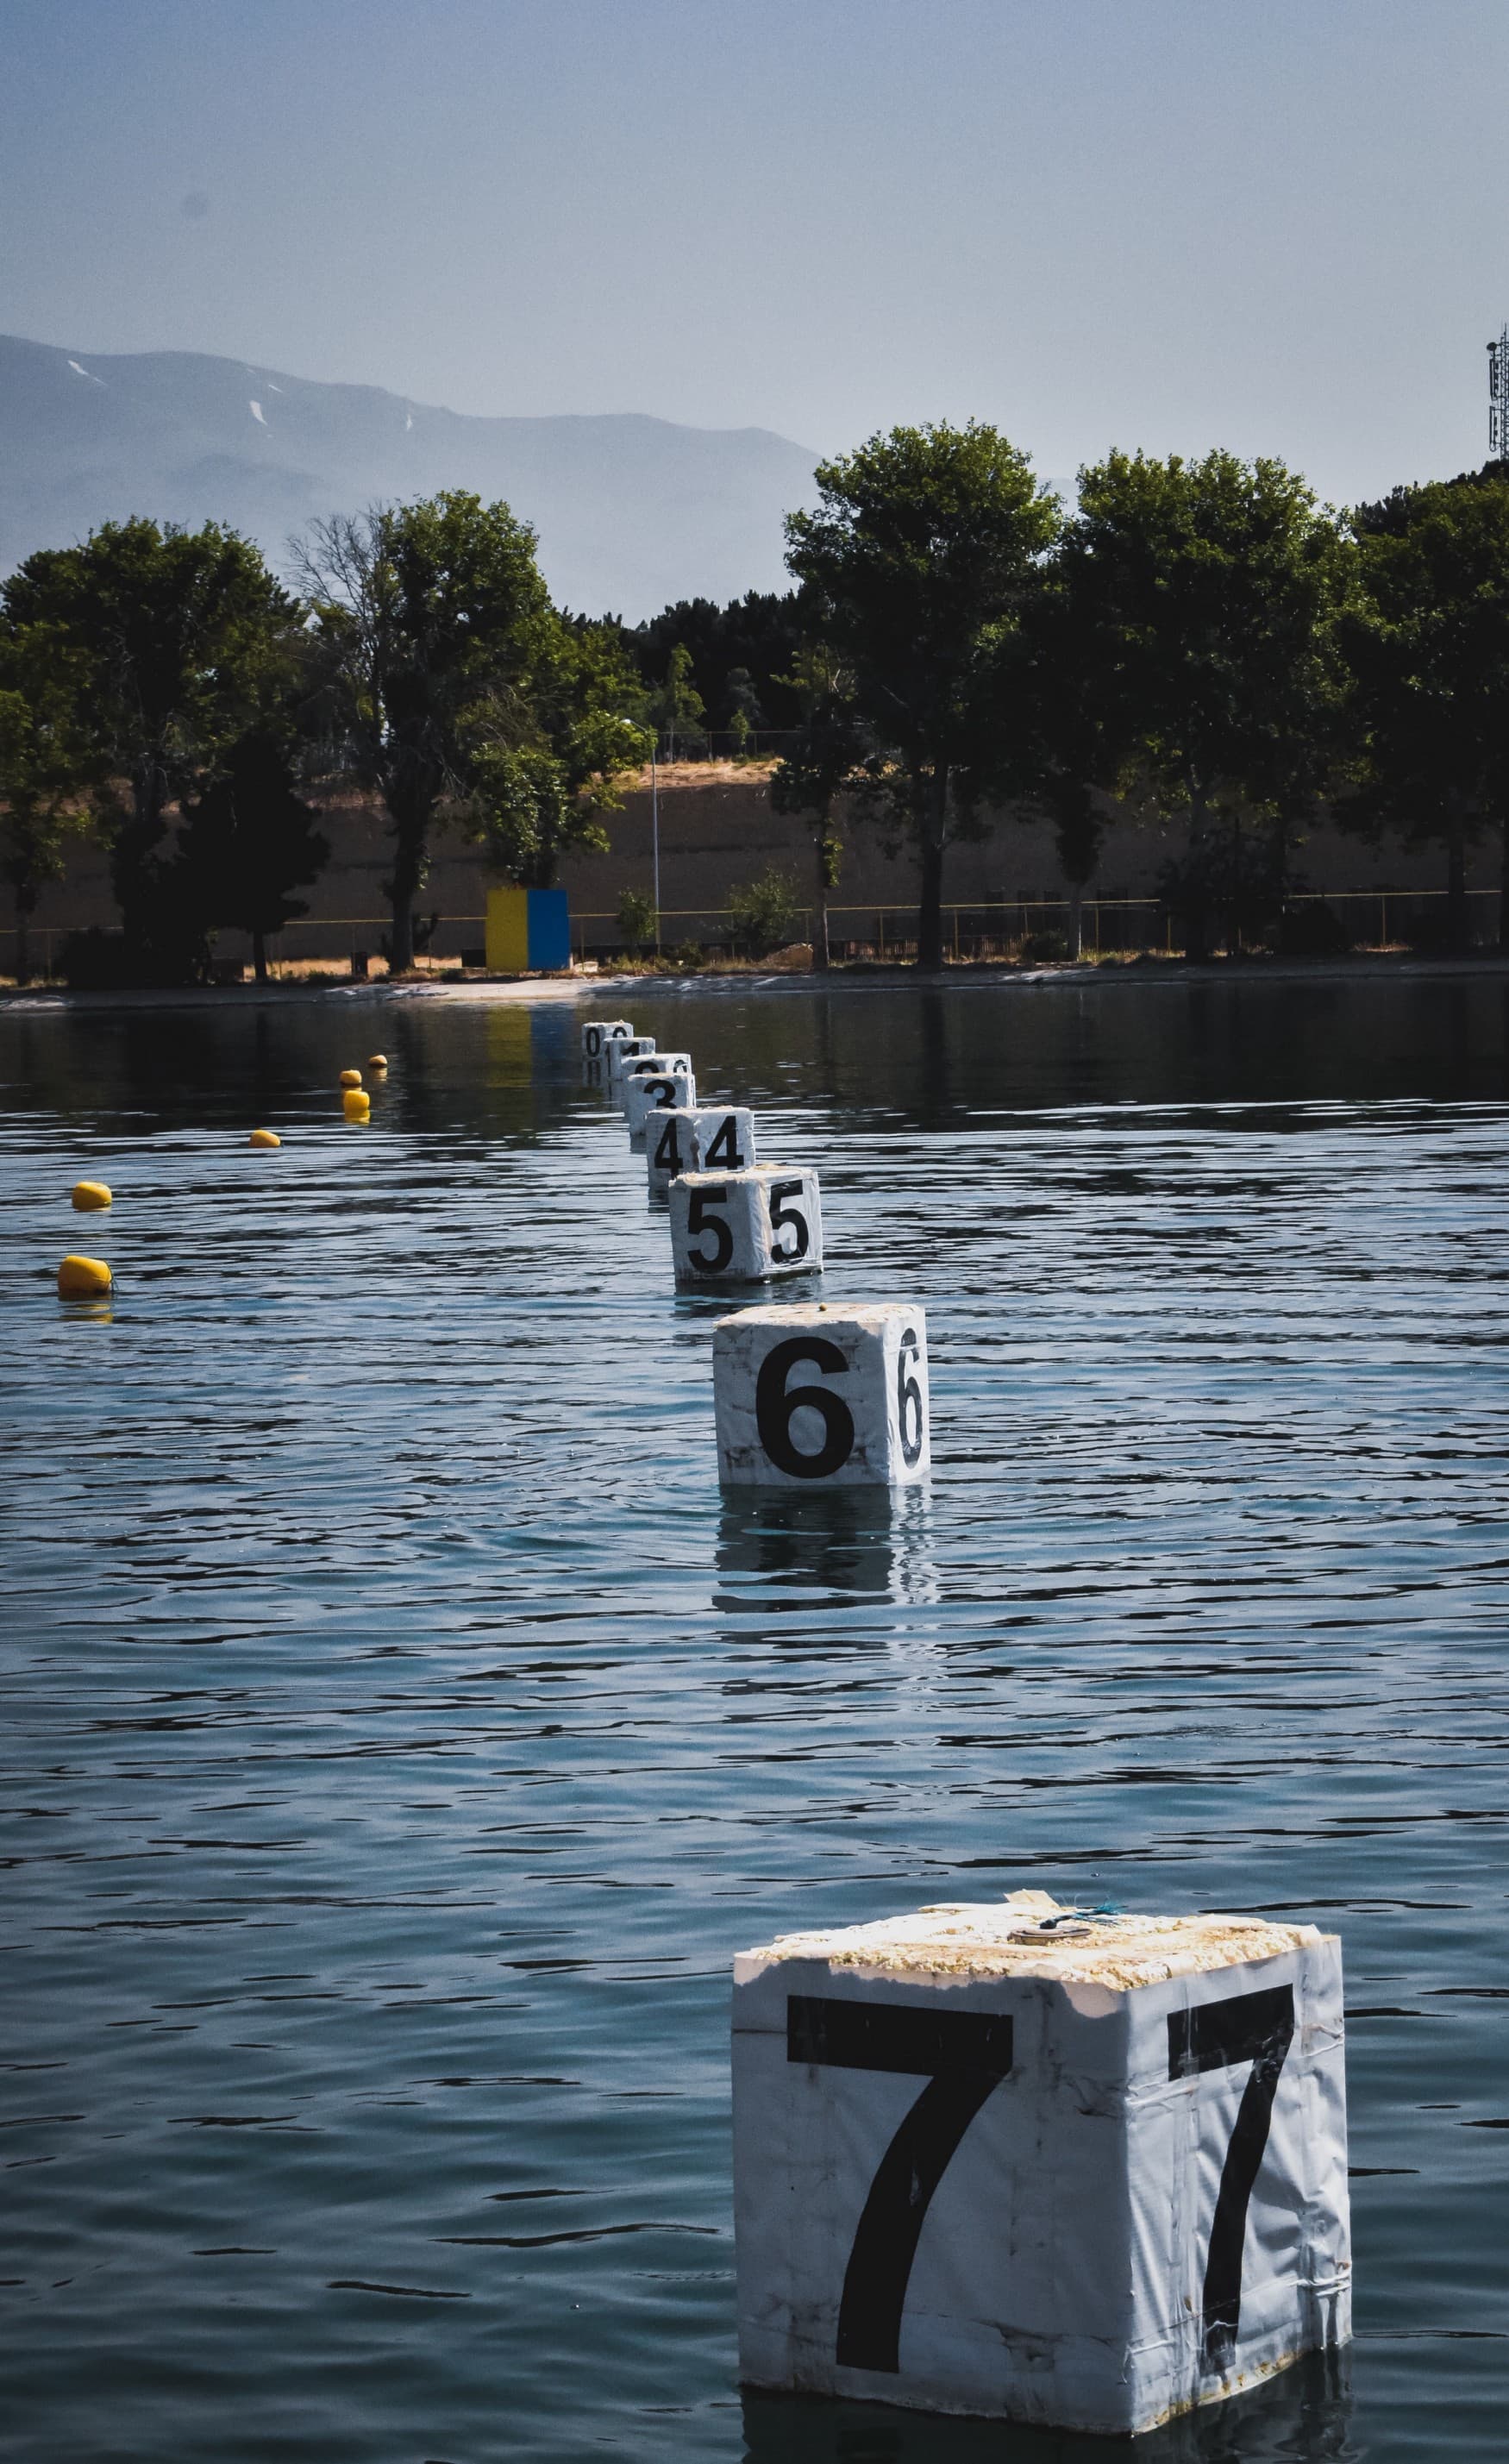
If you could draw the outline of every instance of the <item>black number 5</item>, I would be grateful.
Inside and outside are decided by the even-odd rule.
[[[1249,2203],[1269,2136],[1277,2085],[1295,2028],[1293,1988],[1287,1985],[1200,2005],[1168,2016],[1170,2079],[1191,2078],[1204,2072],[1250,2061],[1253,2069],[1243,2091],[1222,2169],[1214,2210],[1202,2297],[1204,2362],[1208,2370],[1227,2372],[1235,2359],[1238,2328],[1243,2256]]]
[[[841,2365],[874,2371],[898,2372],[900,2329],[908,2283],[927,2210],[946,2168],[988,2096],[1012,2068],[1013,2035],[1011,2017],[963,2013],[935,2013],[908,2006],[794,1996],[788,1998],[788,2061],[926,2076],[928,2083],[909,2108],[881,2160],[860,2217],[845,2274],[839,2316],[836,2359]]]
[[[772,1182],[769,1191],[769,1212],[773,1257],[781,1263],[794,1263],[808,1254],[810,1246],[809,1225],[804,1212],[799,1205],[792,1206],[786,1201],[801,1198],[802,1184],[799,1179]],[[793,1236],[790,1246],[778,1247],[775,1245],[776,1235],[789,1229]]]
[[[734,1248],[732,1228],[725,1216],[707,1213],[707,1208],[727,1206],[728,1193],[724,1186],[710,1190],[693,1190],[690,1195],[688,1223],[689,1236],[696,1237],[706,1230],[712,1234],[714,1246],[711,1254],[689,1247],[688,1259],[699,1271],[711,1274],[722,1271],[730,1263]]]

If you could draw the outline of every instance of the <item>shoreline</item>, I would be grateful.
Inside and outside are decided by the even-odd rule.
[[[1148,986],[1307,984],[1330,989],[1353,983],[1509,979],[1509,950],[1460,956],[1364,956],[1321,959],[1249,958],[1110,964],[1083,961],[1015,967],[989,961],[946,967],[941,976],[921,976],[914,965],[721,974],[583,976],[478,979],[463,983],[429,981],[200,986],[106,991],[40,988],[0,990],[0,1018],[170,1009],[221,1010],[365,1004],[383,1009],[405,1003],[485,1006],[512,1002],[555,1004],[617,999],[630,990],[673,994],[714,991],[725,999],[747,993],[862,993],[867,990],[1097,990]]]

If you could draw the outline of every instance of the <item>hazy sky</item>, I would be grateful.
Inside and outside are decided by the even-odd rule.
[[[705,426],[762,425],[829,451],[898,421],[975,414],[1000,424],[1055,475],[1111,446],[1279,452],[1336,500],[1478,463],[1486,451],[1485,341],[1509,313],[1509,5],[1489,0],[0,0],[0,328],[93,352],[178,346],[244,357],[313,377],[367,381],[461,409],[520,413],[635,409]]]

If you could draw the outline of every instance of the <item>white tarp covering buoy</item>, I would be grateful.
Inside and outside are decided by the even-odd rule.
[[[930,1467],[929,1394],[925,1314],[907,1303],[754,1307],[719,1320],[713,1331],[714,1408],[720,1481],[729,1485],[762,1485],[796,1487],[910,1485],[925,1479]],[[673,1230],[679,1186],[671,1190]]]
[[[607,1084],[610,1094],[616,1098],[623,1070],[634,1059],[655,1051],[655,1038],[648,1036],[633,1036],[609,1038],[604,1047],[608,1074]]]
[[[669,1195],[672,1257],[676,1283],[682,1287],[756,1281],[821,1268],[822,1236],[818,1175],[812,1168],[765,1164],[736,1173],[690,1173],[671,1184]]]
[[[659,1066],[668,1060],[685,1061],[688,1057],[654,1055],[646,1057],[658,1066],[648,1070],[640,1062],[625,1072],[622,1083],[623,1115],[633,1140],[645,1133],[649,1115],[674,1107],[689,1108],[695,1104],[695,1082],[689,1067],[673,1068]]]
[[[692,1127],[692,1168],[701,1171],[741,1171],[753,1168],[758,1161],[752,1110],[741,1107],[695,1107]]]
[[[645,1144],[648,1195],[653,1203],[666,1202],[671,1181],[692,1169],[694,1160],[692,1124],[696,1116],[690,1109],[679,1104],[657,1110],[645,1123]]]
[[[619,1020],[595,1020],[585,1023],[581,1029],[581,1054],[584,1061],[598,1062],[602,1060],[607,1042],[632,1039],[634,1032],[632,1022]]]
[[[824,1933],[786,1936],[735,1961],[733,2014],[735,2211],[740,2378],[747,2384],[1110,2434],[1131,2433],[1257,2383],[1306,2351],[1345,2343],[1351,2331],[1341,1945],[1313,1926],[1230,1916],[1124,1916],[1064,1907],[1035,1890],[992,1904],[947,1906]]]

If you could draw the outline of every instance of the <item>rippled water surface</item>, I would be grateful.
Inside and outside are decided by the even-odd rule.
[[[1046,2464],[1102,2449],[854,2408],[742,2403],[734,2384],[726,2015],[731,1953],[776,1931],[1029,1885],[1154,1907],[1283,1910],[1338,1927],[1347,1962],[1358,2339],[1346,2378],[1304,2368],[1139,2455],[1483,2459],[1502,2453],[1509,2383],[1509,1980],[1504,1849],[1509,1009],[1499,984],[1302,986],[641,991],[613,1003],[693,1052],[702,1088],[755,1104],[768,1155],[820,1168],[832,1297],[920,1297],[929,1315],[936,1472],[903,1503],[719,1502],[711,1433],[709,1300],[676,1300],[641,1156],[578,1077],[578,1010],[336,1001],[274,1009],[0,1017],[6,1428],[0,2080],[0,2453],[80,2464],[462,2464],[618,2455],[718,2464]],[[365,1131],[340,1123],[334,1075],[381,1042],[394,1063]],[[114,1265],[110,1309],[60,1307],[52,1272],[78,1245]],[[113,1183],[111,1215],[75,1218],[66,1191],[83,1174]],[[256,1121],[285,1133],[276,1155],[245,1147]]]

